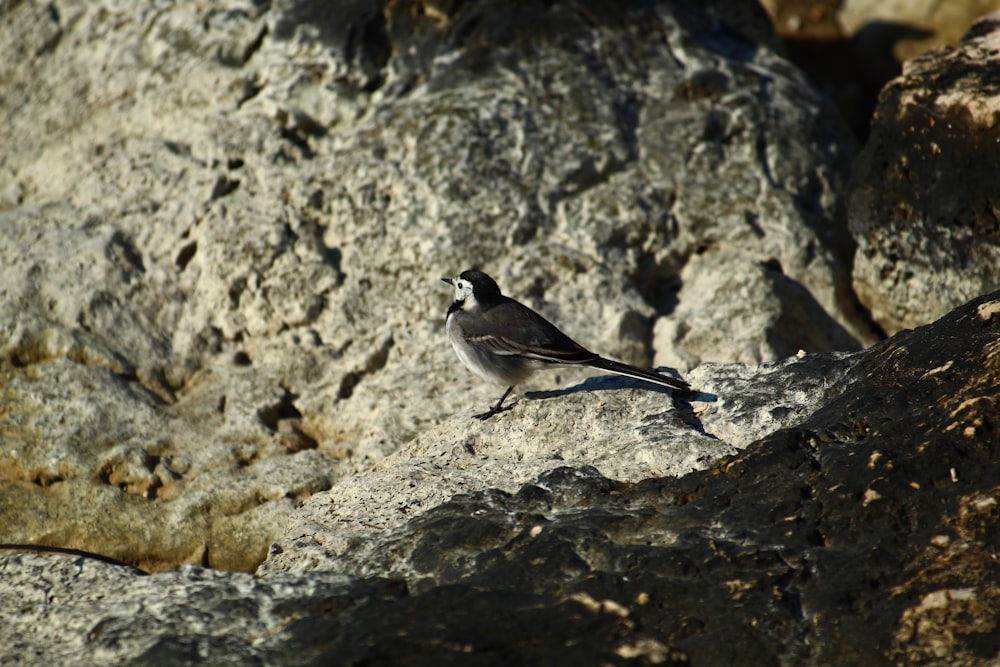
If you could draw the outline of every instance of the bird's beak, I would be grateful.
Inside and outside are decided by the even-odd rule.
[[[453,280],[450,278],[442,278],[442,281],[450,285],[453,285]]]

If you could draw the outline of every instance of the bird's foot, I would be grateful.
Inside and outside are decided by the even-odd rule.
[[[491,407],[487,412],[474,415],[473,417],[482,421],[486,421],[493,416],[512,409],[519,401],[515,400],[507,406],[503,406],[499,403]]]

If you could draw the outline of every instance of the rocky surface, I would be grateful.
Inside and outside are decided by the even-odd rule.
[[[975,296],[1000,286],[1000,190],[993,175],[1000,167],[1000,129],[995,122],[1000,111],[1000,93],[995,74],[1000,63],[1000,14],[992,14],[978,22],[955,49],[928,53],[907,63],[903,75],[885,87],[872,126],[871,138],[856,163],[849,206],[850,228],[858,243],[854,271],[855,291],[887,333],[928,322]]]
[[[101,3],[8,3],[2,8],[5,93],[0,106],[10,139],[0,159],[0,387],[0,539],[92,549],[154,570],[182,562],[253,571],[297,502],[377,464],[407,444],[496,398],[493,392],[456,363],[441,331],[449,294],[438,278],[478,265],[591,348],[633,362],[692,369],[704,361],[769,362],[797,353],[857,349],[875,340],[850,293],[851,238],[836,211],[854,144],[827,102],[776,52],[766,17],[753,2],[695,9],[683,3],[525,3],[516,11],[486,2],[442,7],[409,3],[320,5],[308,2],[140,3],[109,0]],[[682,469],[730,451],[724,447],[638,467],[627,478]],[[540,378],[528,391],[559,390],[583,377]],[[579,429],[602,429],[605,417],[592,409]]]
[[[147,2],[0,4],[0,107],[8,137],[0,168],[0,541],[92,550],[128,564],[7,547],[0,551],[0,642],[13,662],[302,664],[579,662],[708,664],[979,663],[996,657],[996,409],[1000,294],[976,299],[932,325],[882,341],[855,297],[856,286],[884,330],[895,330],[887,305],[926,276],[861,287],[883,225],[900,223],[866,195],[885,136],[866,147],[849,205],[842,198],[856,144],[829,103],[786,59],[757,3],[487,3]],[[677,398],[625,380],[564,371],[536,377],[513,410],[484,424],[469,418],[499,396],[456,363],[442,333],[449,292],[438,279],[477,265],[589,347],[633,363],[677,367],[700,393]],[[943,84],[987,80],[970,44],[991,53],[993,23],[984,22],[959,49],[917,61],[930,87],[940,58]],[[895,260],[920,255],[935,234],[977,229],[958,214],[953,228],[917,221]],[[947,174],[984,211],[991,196],[982,181]],[[925,323],[950,310],[926,298]]]
[[[994,400],[1000,376],[1000,297],[998,292],[965,305],[933,325],[904,333],[854,356],[812,355],[749,378],[753,385],[780,388],[810,375],[832,379],[817,407],[704,471],[627,483],[609,479],[590,466],[560,466],[507,493],[496,488],[466,493],[391,526],[384,525],[354,548],[316,563],[309,574],[273,572],[257,577],[190,567],[149,576],[89,559],[21,554],[0,557],[1,638],[12,660],[164,664],[196,659],[220,664],[390,664],[543,664],[567,658],[589,664],[984,664],[1000,655],[1000,569],[995,558],[1000,517],[1000,415]],[[734,398],[746,414],[761,411],[760,396]]]
[[[977,19],[994,11],[1000,10],[1000,3],[996,0],[956,0],[946,3],[923,0],[912,2],[905,0],[850,0],[842,3],[838,16],[846,34],[857,36],[861,56],[872,55],[872,48],[890,51],[900,63],[932,50],[957,44]]]
[[[416,438],[363,474],[341,482],[328,492],[315,494],[294,514],[286,537],[275,543],[258,573],[319,570],[347,571],[353,573],[397,572],[405,563],[386,564],[379,552],[391,530],[458,495],[489,489],[514,494],[524,485],[563,469],[584,469],[623,482],[638,482],[649,477],[678,476],[705,468],[767,434],[797,422],[842,390],[841,382],[849,365],[841,355],[805,355],[769,365],[754,367],[735,365],[703,365],[688,377],[701,392],[690,400],[670,401],[669,394],[628,388],[636,383],[616,378],[593,379],[562,391],[529,393],[511,413],[490,422],[470,424],[466,414],[450,419]]]

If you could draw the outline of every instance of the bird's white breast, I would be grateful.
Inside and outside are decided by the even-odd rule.
[[[481,353],[476,351],[465,339],[460,326],[456,324],[455,317],[450,316],[447,321],[446,329],[449,340],[457,356],[466,368],[485,381],[500,384],[507,384],[506,380],[493,372],[487,364],[487,360],[481,358]]]

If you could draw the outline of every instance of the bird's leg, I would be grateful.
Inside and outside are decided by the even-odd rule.
[[[482,414],[474,415],[474,417],[484,421],[497,414],[512,408],[513,404],[505,408],[501,407],[504,401],[511,392],[515,385],[510,385],[496,404],[490,408],[490,410]]]

